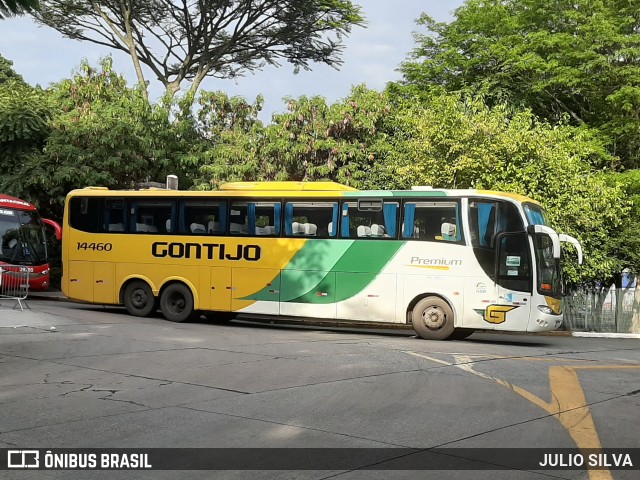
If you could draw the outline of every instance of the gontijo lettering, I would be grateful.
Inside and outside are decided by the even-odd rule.
[[[258,261],[261,257],[261,248],[257,245],[238,245],[227,250],[227,245],[215,243],[206,243],[154,242],[152,245],[152,256],[159,258],[167,257],[174,258],[214,259],[235,261],[235,260]]]

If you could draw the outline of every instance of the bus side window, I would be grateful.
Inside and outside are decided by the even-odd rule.
[[[455,243],[463,243],[463,234],[459,203],[450,201],[416,201],[405,201],[403,211],[402,238],[409,239],[418,239],[424,241],[443,241]]]
[[[69,207],[69,222],[72,227],[81,231],[92,233],[96,233],[100,231],[100,224],[99,217],[96,213],[100,211],[100,204],[102,199],[95,197],[74,197],[70,200]]]
[[[223,201],[202,199],[196,200],[184,200],[180,202],[179,209],[179,226],[178,230],[180,234],[201,235],[222,235],[226,230],[227,202]]]
[[[497,201],[483,201],[475,200],[470,202],[469,207],[469,219],[471,230],[472,247],[477,247],[494,248],[496,235],[506,232],[518,232],[524,230],[524,225],[517,208],[511,202]]]
[[[338,203],[334,201],[296,201],[292,202],[286,202],[284,210],[284,232],[286,236],[294,236],[325,238],[335,237],[337,232],[338,212]]]
[[[341,218],[341,238],[389,239],[393,239],[397,238],[397,232],[399,209],[399,202],[387,201],[382,202],[378,200],[378,209],[367,209],[359,207],[358,203],[350,201],[342,203]]]
[[[520,233],[509,233],[498,236],[499,240],[499,251],[497,269],[497,283],[503,287],[508,289],[526,292],[531,292],[532,288],[531,265],[528,238],[525,232]]]
[[[231,204],[229,217],[229,234],[234,235],[265,236],[277,236],[280,234],[281,214],[281,206],[280,202],[266,201],[259,201],[257,202],[234,202]]]
[[[124,199],[114,199],[106,198],[104,201],[102,213],[102,220],[101,227],[103,232],[122,232],[126,231],[127,219],[126,203]]]
[[[129,231],[139,233],[150,233],[154,234],[161,233],[172,233],[172,218],[174,218],[175,202],[168,200],[141,199],[131,200],[130,212]]]

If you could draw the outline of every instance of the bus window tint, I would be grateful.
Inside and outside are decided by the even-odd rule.
[[[132,200],[130,211],[130,231],[140,233],[172,233],[173,229],[172,223],[174,207],[174,202],[163,200],[148,200]]]
[[[364,211],[359,210],[357,202],[343,202],[341,212],[341,238],[348,238],[389,239],[397,238],[397,230],[399,210],[399,204],[396,202],[384,202],[380,211],[372,211],[368,210]]]
[[[413,201],[409,202],[405,202],[403,212],[404,213],[402,231],[402,238],[411,239],[417,239],[425,241],[443,241],[457,243],[463,243],[463,237],[462,224],[460,216],[460,205],[456,202],[438,202],[428,201],[426,202]]]
[[[508,202],[472,200],[469,204],[469,220],[471,232],[471,239],[473,247],[479,247],[494,248],[496,235],[506,232],[519,232],[524,230],[523,222],[516,206]]]
[[[508,289],[526,292],[530,292],[532,287],[531,278],[531,265],[528,239],[526,233],[514,233],[501,236],[499,242],[500,243],[498,263],[498,284]]]
[[[226,223],[227,203],[223,201],[193,200],[180,201],[180,210],[179,233],[185,234],[202,235],[222,235],[226,230]]]
[[[548,225],[545,212],[540,206],[529,203],[525,203],[523,207],[529,224],[536,225]]]
[[[280,231],[281,204],[278,202],[232,202],[229,214],[229,232],[232,235],[271,236],[279,235]]]
[[[104,199],[102,218],[102,232],[125,232],[127,223],[125,203],[124,199]]]
[[[94,197],[74,197],[70,200],[69,209],[69,223],[74,228],[85,232],[96,233],[100,231],[99,226],[99,215],[101,199]]]
[[[290,236],[301,236],[325,238],[335,237],[337,232],[338,218],[338,202],[289,202],[285,204],[284,227],[285,235]]]

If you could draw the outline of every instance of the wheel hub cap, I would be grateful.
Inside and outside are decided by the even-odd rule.
[[[424,312],[422,316],[424,324],[428,328],[432,330],[436,330],[442,328],[446,321],[446,316],[444,312],[441,308],[437,307],[428,307]]]

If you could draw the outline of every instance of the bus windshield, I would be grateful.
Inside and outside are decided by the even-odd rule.
[[[560,262],[554,258],[553,251],[553,244],[551,238],[547,235],[535,235],[534,240],[537,268],[537,284],[538,292],[543,295],[559,298],[561,295],[561,285]]]
[[[543,208],[537,205],[531,203],[527,203],[523,205],[523,206],[527,219],[530,225],[548,225],[546,213]]]
[[[12,264],[20,264],[39,265],[47,262],[47,250],[43,227],[36,212],[4,209],[0,209],[0,261]]]

